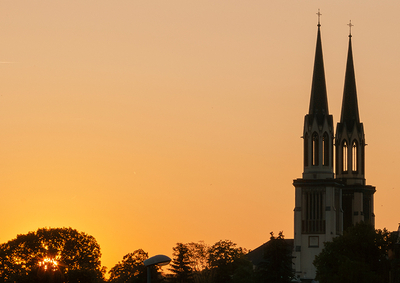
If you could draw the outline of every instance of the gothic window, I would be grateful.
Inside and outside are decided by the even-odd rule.
[[[306,133],[304,137],[304,166],[308,166],[308,149],[309,145],[308,144],[308,134]]]
[[[304,210],[304,214],[302,214],[302,233],[325,233],[325,207],[324,192],[319,190],[314,190],[312,191],[307,191],[303,193],[303,201],[305,209]]]
[[[325,166],[329,166],[329,137],[327,133],[325,132],[323,136],[322,147],[323,152],[322,153],[323,161],[323,165]]]
[[[312,165],[317,166],[319,165],[319,143],[318,134],[315,132],[314,131],[312,138]]]
[[[347,143],[348,142],[344,141],[343,140],[342,151],[343,172],[347,172],[348,170],[348,148]]]
[[[358,159],[357,155],[358,155],[357,153],[358,149],[357,142],[355,139],[352,144],[352,171],[354,172],[358,171],[357,160]]]

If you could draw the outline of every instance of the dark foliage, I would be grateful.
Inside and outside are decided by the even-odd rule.
[[[103,277],[100,259],[101,255],[99,246],[94,237],[70,228],[44,228],[24,235],[18,235],[16,239],[0,245],[0,282],[89,282],[103,282]]]
[[[171,265],[170,271],[173,273],[172,282],[181,283],[189,283],[194,282],[194,273],[192,267],[192,257],[189,249],[187,244],[177,243],[176,247],[173,248],[173,259]]]
[[[332,242],[326,242],[324,248],[314,261],[317,271],[316,279],[323,283],[331,283],[335,282],[348,283],[355,282],[372,283],[389,282],[390,262],[387,256],[389,250],[394,246],[395,238],[386,229],[382,230],[375,230],[371,225],[364,223],[359,223],[345,231],[343,235],[338,237],[334,238]]]
[[[250,283],[254,282],[254,274],[253,265],[246,257],[242,256],[241,257],[235,260],[234,271],[233,275],[232,276],[232,282],[235,283]]]
[[[148,254],[141,249],[138,249],[131,253],[126,254],[123,258],[122,262],[118,262],[109,272],[110,276],[108,281],[112,283],[147,283],[147,269],[143,263],[148,258]],[[160,275],[157,267],[152,266],[150,269],[152,282],[160,282]]]
[[[201,241],[197,243],[193,242],[186,244],[187,249],[188,247],[190,258],[190,265],[192,269],[193,273],[193,279],[195,283],[209,283],[211,280],[211,274],[208,261],[209,254],[208,253],[210,247]]]
[[[240,247],[236,247],[236,244],[230,241],[226,240],[222,241],[222,240],[210,247],[209,252],[209,256],[208,260],[211,271],[212,277],[212,282],[219,283],[223,283],[232,282],[236,271],[244,264],[248,264],[248,261],[244,258],[246,251]]]
[[[237,247],[235,243],[227,240],[215,243],[211,248],[202,242],[196,243],[189,243],[185,244],[179,243],[173,250],[173,259],[170,270],[172,274],[169,278],[168,282],[173,282],[216,283],[223,283],[227,282],[239,283],[243,282],[250,283],[253,275],[253,267],[250,261],[244,256],[246,252],[243,248]]]

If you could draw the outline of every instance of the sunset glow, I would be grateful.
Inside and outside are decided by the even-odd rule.
[[[303,122],[309,107],[318,18],[316,14],[320,8],[321,33],[330,113],[335,127],[340,118],[350,19],[359,110],[366,137],[366,183],[377,187],[374,196],[376,227],[398,230],[400,189],[397,185],[399,151],[396,141],[400,139],[399,83],[400,71],[400,2],[391,0],[363,1],[202,0],[198,1],[176,0],[106,0],[34,1],[22,0],[0,2],[0,155],[1,221],[0,244],[42,227],[71,227],[95,237],[101,248],[102,264],[110,269],[128,253],[141,248],[151,256],[161,254],[172,257],[172,248],[179,242],[185,243],[203,241],[208,244],[227,239],[247,249],[253,249],[269,240],[269,233],[282,231],[286,238],[293,238],[295,193],[292,182],[303,173]],[[58,264],[49,257],[46,267]]]
[[[38,263],[39,267],[43,268],[45,271],[50,270],[54,271],[57,270],[58,264],[58,263],[55,259],[47,257],[43,259],[43,260]]]

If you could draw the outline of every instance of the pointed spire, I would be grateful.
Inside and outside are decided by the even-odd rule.
[[[356,87],[354,67],[353,61],[352,48],[352,44],[351,40],[352,36],[350,31],[349,37],[349,41],[347,62],[345,78],[343,97],[342,105],[341,118],[340,123],[346,124],[348,130],[351,131],[356,123],[360,123],[358,107]],[[350,21],[349,27],[353,26]]]
[[[318,29],[315,55],[313,76],[311,93],[310,102],[309,115],[316,117],[319,125],[323,123],[325,115],[329,115],[328,106],[326,86],[324,68],[322,48],[320,26],[320,13],[318,10]]]

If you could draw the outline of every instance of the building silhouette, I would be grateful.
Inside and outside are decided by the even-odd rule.
[[[304,149],[304,164],[302,177],[293,181],[295,189],[294,228],[294,245],[293,249],[294,263],[296,275],[302,279],[315,279],[316,271],[312,260],[322,251],[324,242],[331,241],[335,237],[342,234],[345,229],[361,221],[368,222],[375,225],[373,198],[376,188],[366,184],[365,175],[365,139],[363,123],[360,122],[358,107],[352,47],[351,23],[350,28],[348,52],[340,122],[336,125],[336,137],[334,133],[333,117],[329,113],[324,68],[321,35],[321,26],[318,21],[317,39],[309,110],[305,116],[303,133]]]

